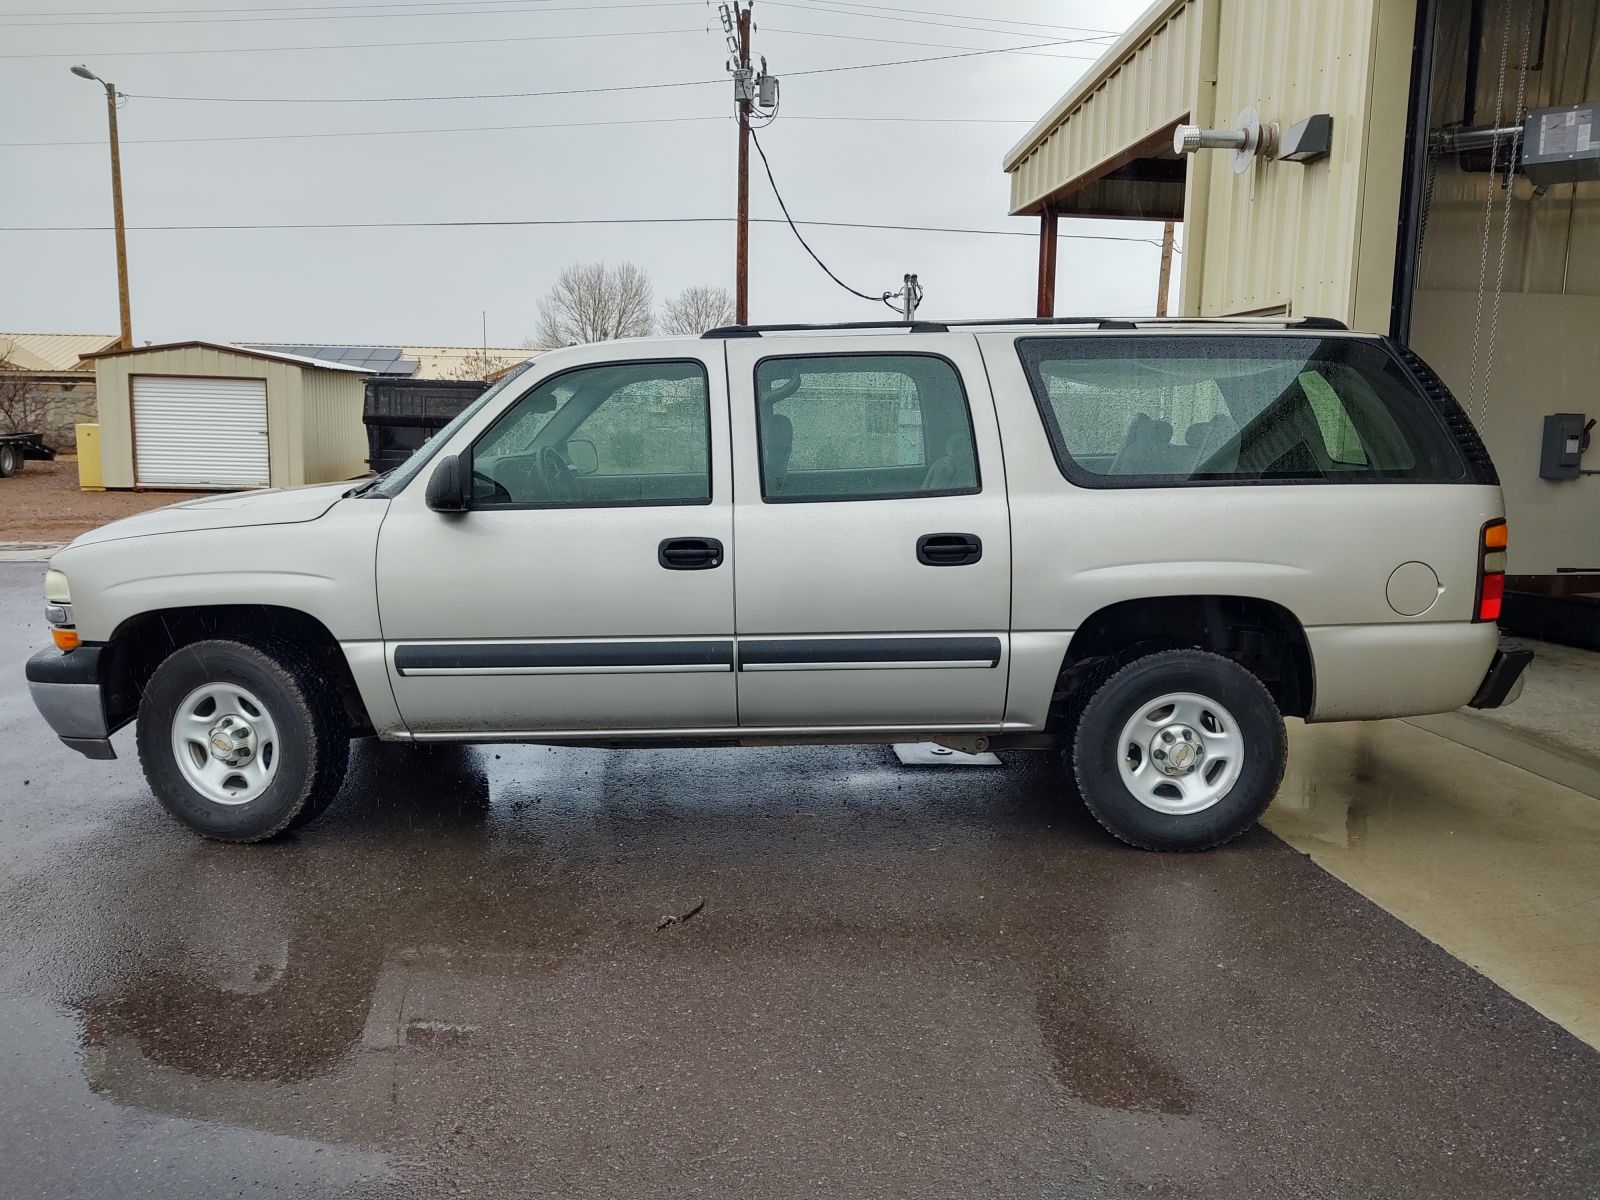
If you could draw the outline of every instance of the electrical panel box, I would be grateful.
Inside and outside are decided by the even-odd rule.
[[[1581,104],[1533,111],[1526,118],[1522,147],[1522,167],[1527,178],[1537,186],[1596,180],[1600,180],[1600,122],[1596,121],[1598,105],[1593,101]]]
[[[1540,478],[1555,480],[1577,478],[1581,473],[1581,459],[1586,438],[1586,423],[1584,414],[1558,413],[1544,416],[1540,464]]]

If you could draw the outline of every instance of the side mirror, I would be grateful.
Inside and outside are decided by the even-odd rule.
[[[433,511],[454,513],[465,512],[469,507],[470,460],[464,455],[453,455],[444,458],[436,466],[427,484],[425,495],[426,504]]]
[[[570,471],[576,476],[591,476],[599,471],[599,458],[597,448],[590,439],[570,439],[566,444],[566,457]]]

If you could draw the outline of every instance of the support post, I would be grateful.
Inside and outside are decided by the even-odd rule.
[[[1058,226],[1057,213],[1047,203],[1041,212],[1038,289],[1037,298],[1037,316],[1042,318],[1055,316],[1055,308]]]
[[[1175,222],[1166,221],[1164,227],[1161,250],[1158,291],[1155,313],[1159,318],[1168,316],[1171,269],[1174,250],[1175,232]]]
[[[738,102],[738,174],[736,240],[736,324],[749,324],[748,260],[749,252],[749,155],[751,102],[747,90]],[[739,65],[748,74],[751,63],[751,10],[746,7],[738,10]]]

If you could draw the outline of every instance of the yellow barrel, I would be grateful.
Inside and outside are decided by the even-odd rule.
[[[81,491],[104,490],[102,479],[102,465],[98,423],[80,423],[75,426],[77,460]]]

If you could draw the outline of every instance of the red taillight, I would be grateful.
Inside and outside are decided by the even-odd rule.
[[[1479,574],[1475,622],[1495,622],[1501,615],[1503,601],[1507,547],[1507,524],[1502,518],[1486,523],[1481,532],[1479,548]]]
[[[1484,576],[1481,582],[1477,620],[1481,622],[1495,621],[1499,618],[1502,608],[1505,578],[1503,574],[1490,574]]]

